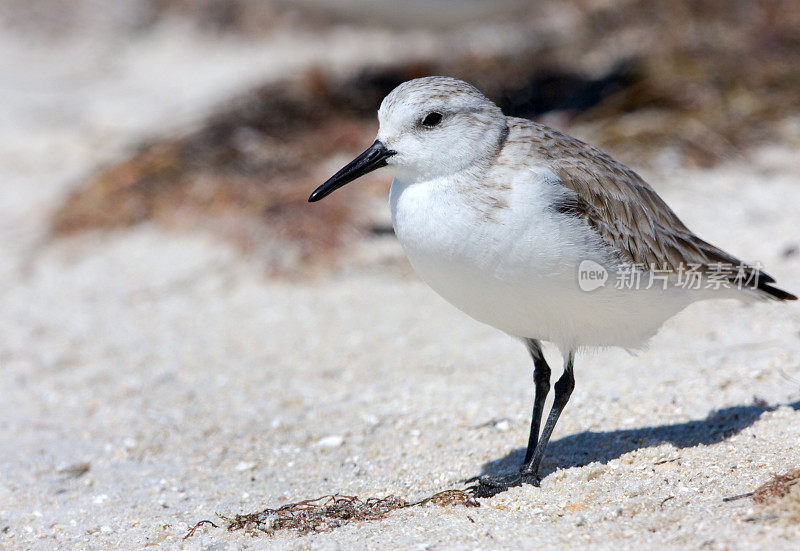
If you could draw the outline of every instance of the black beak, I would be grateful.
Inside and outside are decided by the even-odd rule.
[[[337,189],[370,172],[387,165],[387,158],[395,154],[395,151],[388,150],[382,142],[376,140],[371,146],[315,190],[310,196],[308,202],[314,202],[319,201]]]

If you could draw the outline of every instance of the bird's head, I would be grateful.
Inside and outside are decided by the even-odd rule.
[[[505,117],[500,109],[475,88],[465,82],[447,77],[426,77],[405,82],[393,90],[383,101],[378,112],[379,128],[376,141],[365,151],[313,192],[308,201],[318,201],[340,187],[380,167],[390,166],[398,178],[407,183],[413,183],[460,171],[497,153],[508,130]]]

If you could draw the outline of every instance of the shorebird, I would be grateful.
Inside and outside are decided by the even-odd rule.
[[[716,298],[795,300],[795,296],[773,285],[775,280],[755,265],[746,264],[694,234],[639,175],[596,148],[537,122],[507,116],[475,87],[457,79],[437,76],[406,81],[387,95],[378,110],[379,128],[374,144],[310,194],[309,202],[317,201],[360,176],[387,165],[395,172],[388,199],[395,233],[415,270],[435,291],[466,314],[523,341],[533,361],[534,405],[526,454],[519,473],[501,479],[482,479],[487,489],[540,481],[539,467],[554,428],[575,386],[573,369],[575,353],[585,348],[618,346],[634,350],[654,335],[664,322],[694,301]],[[541,434],[540,428],[551,372],[542,352],[541,341],[554,342],[564,358],[563,373],[554,385],[554,401]]]

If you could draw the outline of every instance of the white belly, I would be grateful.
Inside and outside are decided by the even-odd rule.
[[[445,181],[432,181],[407,185],[395,179],[390,192],[390,204],[395,232],[415,270],[442,297],[475,319],[515,336],[541,339],[556,343],[562,350],[585,346],[612,346],[637,347],[654,334],[663,322],[690,303],[690,297],[676,290],[663,291],[656,288],[636,291],[615,288],[615,262],[604,253],[597,236],[580,221],[557,215],[549,209],[554,191],[550,186],[533,183],[513,188],[506,193],[506,208],[493,209],[489,217]],[[578,266],[589,258],[610,269],[607,285],[591,292],[583,291],[578,284]]]

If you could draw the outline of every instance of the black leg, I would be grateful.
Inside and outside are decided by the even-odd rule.
[[[551,435],[560,415],[567,403],[574,387],[574,377],[573,372],[574,352],[569,352],[566,359],[564,367],[564,372],[554,386],[554,402],[532,458],[526,464],[523,468],[522,472],[525,476],[538,478],[539,467]]]
[[[523,469],[529,464],[536,448],[539,436],[539,432],[543,410],[547,395],[550,389],[550,380],[551,370],[543,355],[540,342],[534,339],[525,339],[524,341],[534,363],[534,375],[535,395],[529,437],[526,455],[524,461]]]
[[[540,478],[538,473],[541,461],[557,421],[568,401],[574,386],[573,364],[574,360],[574,352],[569,352],[565,359],[564,372],[555,384],[554,402],[538,442],[536,440],[546,396],[549,390],[549,382],[550,370],[545,361],[538,341],[525,339],[526,344],[534,360],[535,399],[528,447],[525,462],[519,472],[512,475],[479,477],[478,484],[471,488],[476,497],[490,497],[506,490],[511,487],[526,484],[539,485]]]

